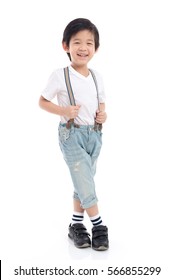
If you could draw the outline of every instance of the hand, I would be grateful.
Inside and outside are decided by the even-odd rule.
[[[107,115],[105,111],[97,111],[96,114],[96,122],[100,124],[104,123],[106,121],[107,117]]]
[[[69,119],[73,119],[77,117],[79,112],[80,107],[82,106],[79,105],[75,105],[77,106],[69,106],[64,108],[64,116],[68,117]]]

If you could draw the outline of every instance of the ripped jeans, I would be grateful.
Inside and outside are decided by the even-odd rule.
[[[78,128],[73,126],[68,130],[65,125],[60,123],[58,131],[59,131],[59,143],[64,159],[68,165],[74,187],[74,199],[80,200],[81,207],[85,209],[90,207],[96,204],[98,200],[96,194],[95,187],[94,176],[96,172],[96,165],[98,157],[99,156],[102,144],[102,132],[98,130],[96,132],[93,125],[82,125]]]

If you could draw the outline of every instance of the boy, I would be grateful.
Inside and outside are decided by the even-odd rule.
[[[48,82],[47,86],[40,97],[39,104],[41,108],[51,113],[59,115],[61,120],[59,126],[59,144],[64,158],[69,168],[74,188],[74,198],[73,196],[74,211],[72,217],[72,221],[69,226],[69,231],[68,235],[73,241],[75,246],[79,248],[85,248],[91,246],[91,241],[86,228],[83,223],[84,211],[86,211],[92,223],[92,248],[100,251],[107,250],[109,246],[108,235],[108,228],[103,223],[99,213],[95,188],[94,177],[96,170],[97,159],[100,153],[102,142],[102,125],[106,120],[104,87],[101,76],[95,71],[88,69],[88,63],[92,58],[99,47],[99,34],[95,25],[87,19],[81,18],[77,18],[69,23],[65,29],[63,35],[62,45],[72,64],[65,69],[58,69],[52,73]],[[50,101],[57,95],[58,105]]]

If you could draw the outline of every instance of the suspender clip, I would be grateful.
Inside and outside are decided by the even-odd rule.
[[[76,127],[74,128],[79,128],[80,126],[78,124],[74,123],[74,119],[72,119],[68,120],[68,122],[66,123],[66,127],[67,129],[71,129],[72,126]]]
[[[100,124],[96,122],[95,122],[94,126],[94,130],[97,131],[101,131],[102,129],[102,124]]]

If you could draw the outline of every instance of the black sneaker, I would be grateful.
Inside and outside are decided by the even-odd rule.
[[[71,225],[69,225],[69,232],[68,236],[74,241],[74,245],[79,248],[86,248],[91,246],[91,241],[89,237],[90,235],[87,231],[86,227],[81,223],[76,223]]]
[[[99,251],[103,251],[108,249],[109,247],[108,232],[108,228],[106,226],[100,225],[98,226],[94,226],[92,229],[92,248]]]

